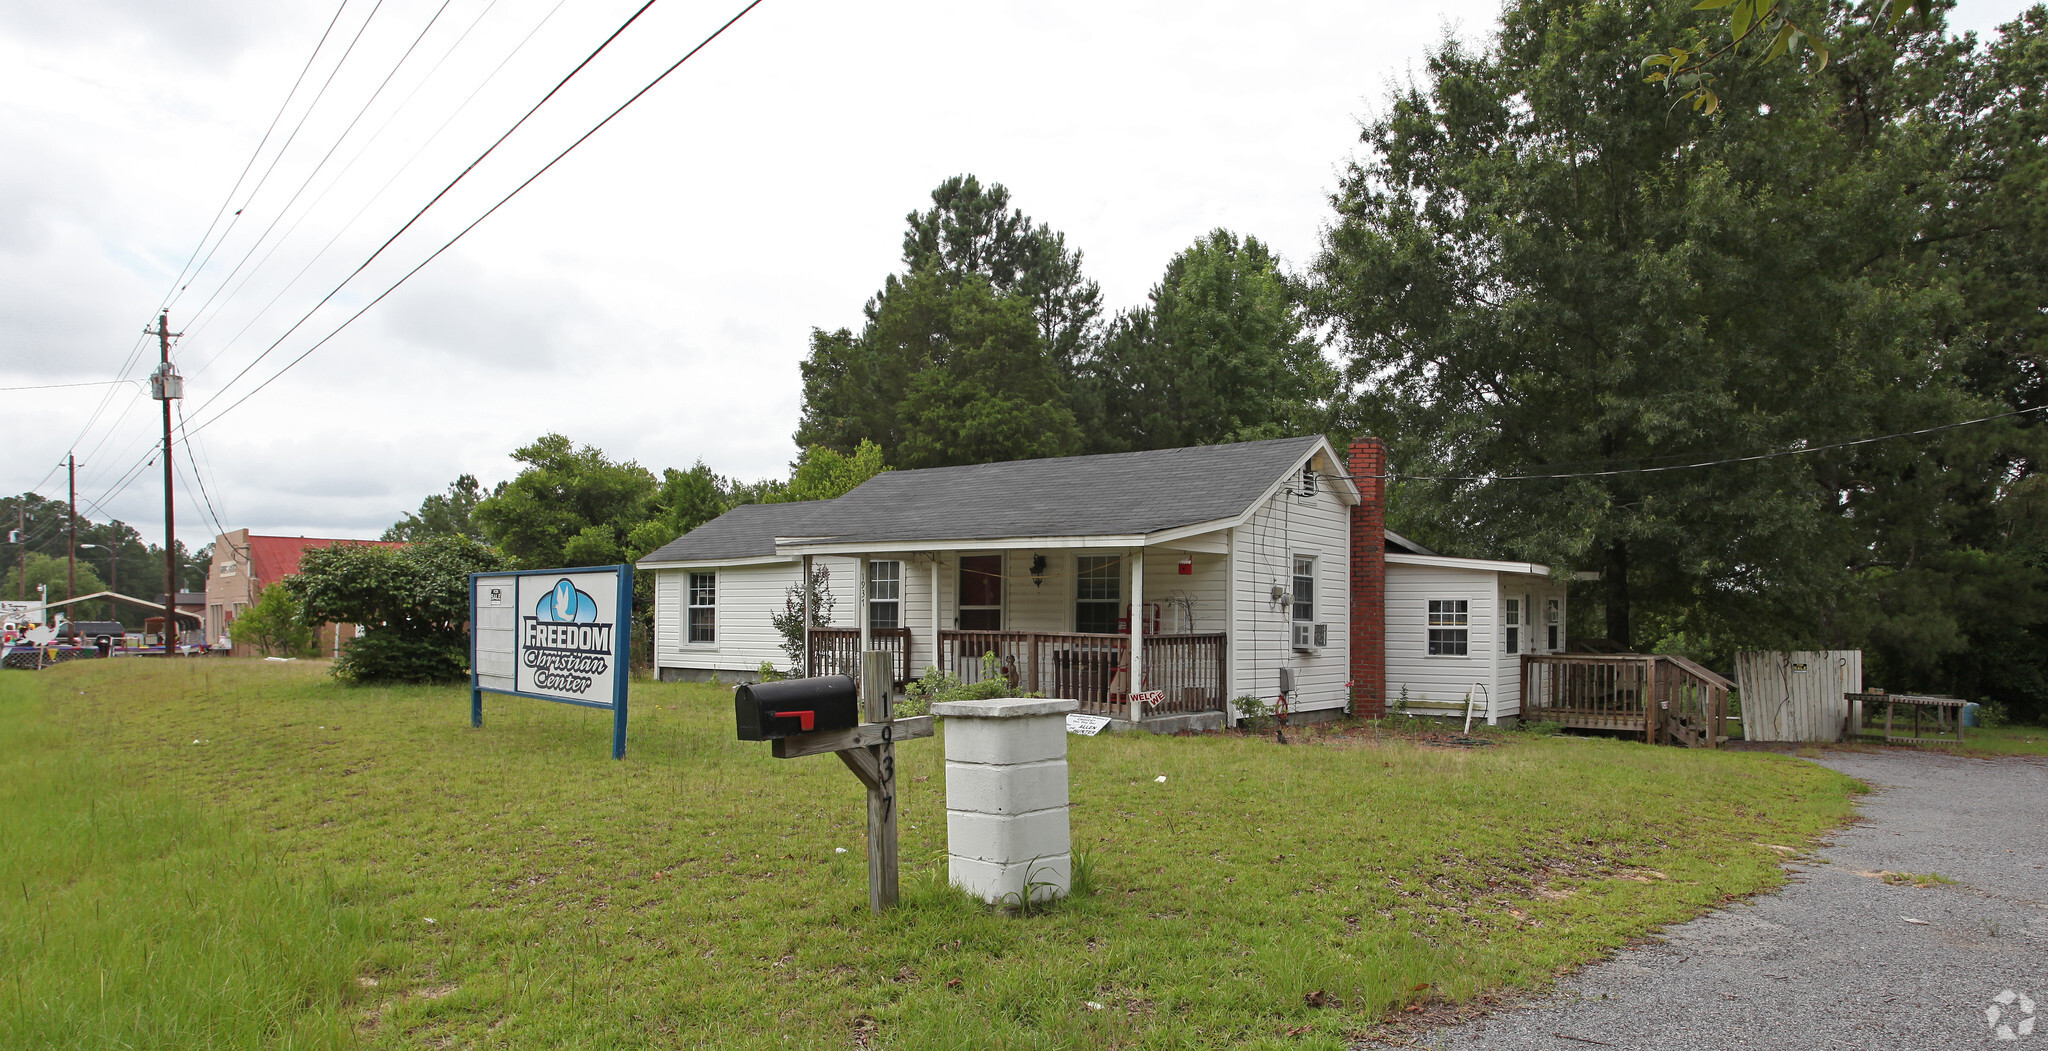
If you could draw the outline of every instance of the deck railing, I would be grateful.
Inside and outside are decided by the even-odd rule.
[[[1128,635],[1007,631],[940,631],[942,670],[969,682],[979,681],[990,673],[982,657],[996,655],[994,672],[1007,678],[1022,691],[1078,700],[1084,713],[1126,716],[1129,689],[1119,672],[1128,667]],[[1151,635],[1144,639],[1144,688],[1164,693],[1163,701],[1146,707],[1149,712],[1191,712],[1223,710],[1224,633]]]
[[[859,657],[861,631],[857,629],[813,628],[810,636],[809,667],[807,673],[812,676],[843,674],[859,678],[861,663]],[[910,663],[910,628],[876,629],[871,631],[871,644],[873,648],[891,653],[895,672],[894,682],[899,686],[913,678]]]
[[[1648,742],[1668,741],[1695,747],[1717,747],[1723,738],[1731,681],[1685,658],[1670,655],[1604,654],[1526,654],[1522,656],[1521,711],[1523,720],[1557,722],[1569,727],[1641,732]]]

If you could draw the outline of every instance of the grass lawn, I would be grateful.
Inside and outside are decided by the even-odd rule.
[[[470,730],[466,689],[346,689],[328,683],[321,664],[123,659],[0,676],[0,1047],[461,1047],[1337,1048],[1405,1010],[1534,985],[1672,921],[1782,882],[1778,846],[1801,847],[1848,816],[1854,781],[1796,759],[1512,733],[1479,750],[1431,748],[1355,726],[1350,733],[1160,738],[1129,734],[1071,739],[1073,829],[1096,889],[1034,916],[1003,915],[945,887],[942,742],[899,745],[904,906],[882,918],[866,912],[862,789],[830,756],[778,762],[764,745],[734,741],[729,692],[706,686],[635,684],[628,759],[611,761],[608,714],[511,698],[486,698],[486,727]]]

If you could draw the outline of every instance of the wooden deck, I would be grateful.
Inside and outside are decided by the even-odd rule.
[[[1668,655],[1611,654],[1525,654],[1522,658],[1521,717],[1528,722],[1557,722],[1567,727],[1640,733],[1648,743],[1671,743],[1689,747],[1717,748],[1725,740],[1731,681],[1685,658]]]

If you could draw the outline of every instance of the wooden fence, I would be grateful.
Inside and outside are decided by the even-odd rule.
[[[1558,722],[1568,727],[1642,733],[1649,743],[1668,742],[1691,747],[1717,748],[1725,738],[1730,680],[1684,658],[1670,655],[1525,654],[1522,658],[1521,718],[1533,722]]]
[[[1735,656],[1745,740],[1785,742],[1841,742],[1853,712],[1846,695],[1863,691],[1861,650],[1836,651],[1744,651]]]

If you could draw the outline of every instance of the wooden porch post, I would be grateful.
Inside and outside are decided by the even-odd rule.
[[[805,678],[816,673],[812,649],[812,636],[814,613],[812,597],[813,589],[813,556],[806,554],[801,557],[802,619],[802,667],[798,673]]]
[[[1145,689],[1143,675],[1143,631],[1145,619],[1143,593],[1143,547],[1133,550],[1131,565],[1131,606],[1129,675],[1130,719],[1134,726],[1142,719],[1141,703],[1135,697]]]
[[[932,652],[932,666],[941,672],[945,671],[945,663],[941,648],[942,621],[941,616],[941,576],[940,553],[936,551],[931,553],[932,561],[930,572],[931,600],[932,609],[930,641]]]
[[[859,629],[859,650],[862,655],[857,666],[861,668],[865,667],[865,655],[873,649],[873,643],[871,619],[868,614],[870,591],[870,556],[863,554],[858,559],[857,605],[856,610]]]

